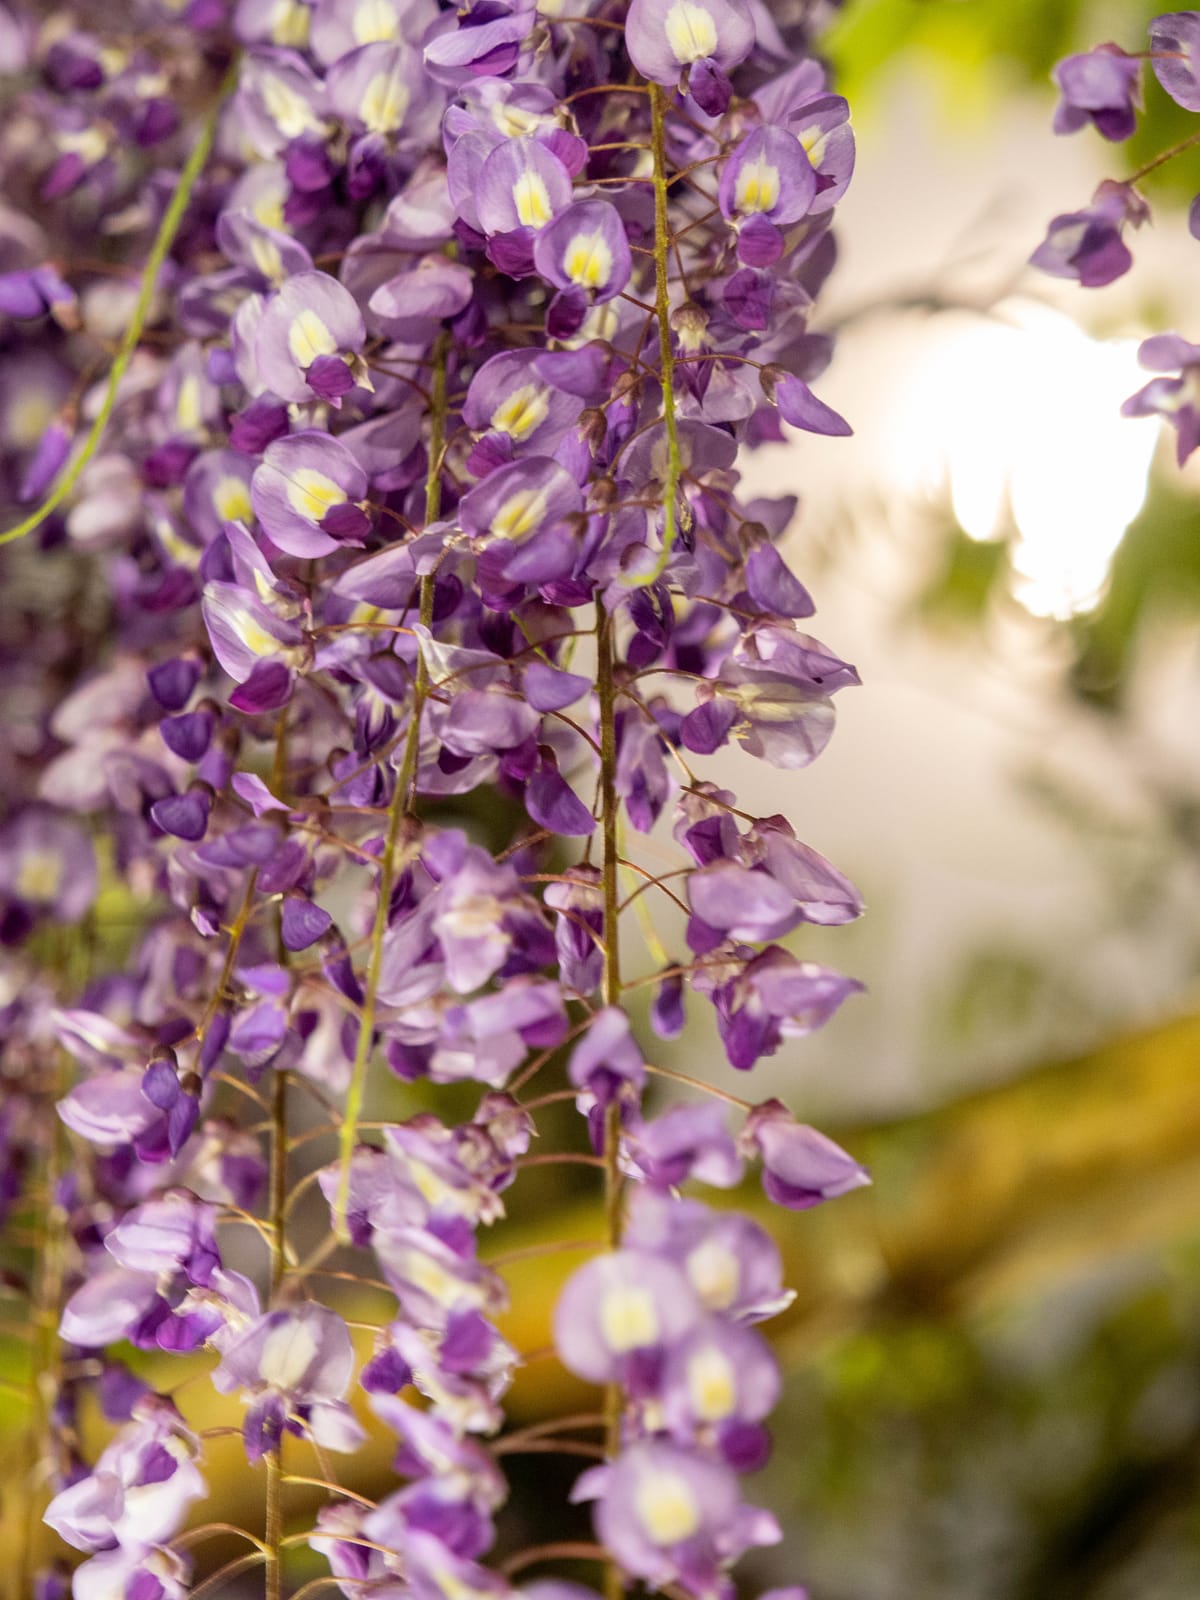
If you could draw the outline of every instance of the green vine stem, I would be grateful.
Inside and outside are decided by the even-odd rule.
[[[421,714],[431,686],[424,654],[418,653],[412,712],[405,747],[390,806],[380,871],[379,895],[371,935],[358,1038],[339,1139],[339,1181],[333,1213],[334,1233],[341,1242],[349,1242],[348,1213],[351,1167],[366,1095],[366,1084],[374,1037],[374,1026],[390,902],[396,878],[396,859],[404,818],[412,812],[412,793],[419,757]],[[450,337],[444,330],[435,343],[432,360],[431,423],[425,502],[425,525],[435,522],[440,513],[442,460],[446,441],[447,399],[447,366]],[[433,619],[434,577],[427,574],[420,584],[420,620],[427,628]]]
[[[666,97],[661,85],[653,84],[649,86],[652,121],[653,184],[655,208],[655,240],[654,245],[655,291],[654,312],[658,330],[663,409],[667,451],[666,474],[663,486],[663,529],[661,550],[653,566],[647,572],[621,580],[629,587],[643,587],[658,581],[669,562],[677,535],[679,518],[678,493],[682,470],[677,424],[675,390],[675,361],[670,320],[669,274],[672,243],[668,207],[670,178],[667,169],[665,129]]]
[[[235,59],[224,78],[214,104],[202,126],[161,221],[142,274],[141,285],[130,320],[113,361],[100,409],[80,448],[44,500],[19,523],[0,534],[0,545],[11,543],[36,530],[70,496],[84,470],[96,452],[115,408],[119,387],[138,346],[152,305],[160,272],[173,245],[189,203],[212,148],[221,111],[235,84],[239,64]]]

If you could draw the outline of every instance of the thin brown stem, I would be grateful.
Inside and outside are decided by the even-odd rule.
[[[508,1558],[502,1565],[501,1569],[506,1575],[511,1576],[529,1566],[559,1559],[577,1559],[604,1562],[609,1560],[607,1552],[601,1547],[591,1543],[572,1541],[561,1541],[531,1547]]]
[[[605,1248],[607,1241],[603,1239],[586,1239],[582,1240],[558,1240],[541,1243],[504,1252],[487,1260],[485,1264],[492,1269],[499,1270],[524,1260],[541,1259],[558,1254],[586,1250],[598,1251]]]

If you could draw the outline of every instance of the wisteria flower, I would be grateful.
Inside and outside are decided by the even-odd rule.
[[[1151,63],[1156,76],[1165,91],[1183,108],[1194,112],[1200,110],[1200,15],[1195,10],[1160,15],[1151,21],[1149,33]]]
[[[363,503],[368,487],[366,474],[345,445],[318,430],[305,430],[269,444],[251,482],[252,507],[271,540],[288,554],[307,558],[329,553],[343,543],[361,543],[370,525]]]
[[[768,125],[752,133],[738,145],[723,167],[717,194],[723,215],[738,227],[738,257],[750,266],[763,267],[778,259],[784,249],[783,229],[801,220],[810,209],[817,193],[817,176],[799,138],[787,129]]]
[[[1090,205],[1079,212],[1060,215],[1052,220],[1045,240],[1030,258],[1031,264],[1054,276],[1075,279],[1084,287],[1102,287],[1122,276],[1132,263],[1132,256],[1123,238],[1126,225],[1139,226],[1149,217],[1149,206],[1127,185],[1107,180],[1098,187]]]
[[[855,887],[779,817],[756,818],[704,775],[705,759],[731,741],[789,771],[817,758],[854,669],[800,627],[816,603],[788,563],[784,535],[800,498],[747,491],[739,456],[791,426],[828,438],[850,427],[816,392],[832,341],[811,331],[815,299],[834,259],[832,216],[855,164],[849,113],[808,41],[760,0],[633,0],[629,7],[413,0],[147,0],[137,38],[102,13],[57,29],[0,6],[0,60],[28,85],[0,258],[0,487],[45,537],[4,547],[14,691],[0,717],[10,781],[0,838],[0,937],[20,953],[0,1014],[0,1211],[66,1219],[54,1246],[62,1361],[49,1414],[50,1527],[90,1559],[30,1575],[40,1599],[184,1600],[192,1575],[177,1545],[208,1448],[153,1391],[175,1354],[212,1350],[191,1379],[239,1400],[247,1459],[267,1462],[248,1560],[280,1576],[293,1479],[329,1495],[305,1535],[349,1600],[514,1600],[505,1567],[487,1565],[505,1492],[505,1400],[523,1358],[502,1332],[520,1251],[484,1242],[528,1168],[568,1161],[581,1184],[606,1176],[609,1244],[571,1276],[553,1315],[558,1354],[577,1379],[610,1386],[606,1459],[579,1485],[616,1569],[704,1600],[727,1600],[740,1554],[779,1535],[738,1484],[766,1460],[779,1370],[756,1325],[788,1304],[779,1251],[760,1224],[680,1190],[735,1187],[755,1161],[771,1198],[796,1211],[867,1181],[856,1161],[769,1101],[735,1127],[729,1096],[691,1099],[685,1075],[648,1061],[637,990],[661,1039],[709,1005],[737,1071],[831,1019],[855,982],[778,946],[805,921],[834,928],[862,910]],[[334,1492],[324,1450],[359,1451],[358,1389],[393,1440],[395,1484],[376,1505]],[[1067,269],[1096,276],[1136,206],[1092,218],[1102,237],[1055,241]],[[29,1179],[47,1173],[49,1103],[73,1138],[47,1213]],[[347,1283],[387,1298],[357,1374]],[[87,926],[96,902],[119,908],[119,946]],[[533,1600],[596,1600],[586,1590],[545,1580]],[[1111,119],[1116,103],[1063,83],[1074,104]],[[551,1143],[578,1112],[578,1150]],[[153,1353],[132,1371],[113,1346]]]
[[[1108,140],[1120,143],[1135,131],[1137,111],[1140,104],[1140,62],[1113,44],[1103,44],[1090,51],[1069,56],[1056,65],[1053,75],[1061,96],[1054,118],[1055,133],[1073,133],[1090,123]]]
[[[1200,369],[1200,348],[1173,334],[1155,335],[1141,343],[1139,350],[1139,364],[1153,372],[1177,375],[1157,377],[1124,403],[1121,411],[1127,416],[1161,415],[1176,429],[1176,460],[1181,467],[1200,442],[1200,408],[1197,404],[1196,382]]]
[[[632,0],[626,23],[629,54],[635,66],[646,78],[670,88],[681,81],[709,115],[719,115],[728,105],[730,94],[729,73],[747,58],[755,42],[755,30],[749,6],[742,0]]]
[[[339,1451],[353,1451],[362,1441],[364,1433],[343,1399],[353,1373],[354,1355],[348,1331],[342,1318],[324,1306],[306,1301],[292,1309],[267,1312],[223,1344],[221,1364],[214,1375],[214,1386],[225,1392],[242,1389],[253,1398],[242,1428],[248,1457],[252,1462],[277,1449],[284,1433],[309,1434],[320,1445]]]
[[[255,361],[264,388],[286,401],[322,400],[338,406],[355,384],[371,384],[360,355],[365,339],[365,328],[359,307],[343,286],[323,272],[302,272],[288,278],[266,304],[255,334]]]

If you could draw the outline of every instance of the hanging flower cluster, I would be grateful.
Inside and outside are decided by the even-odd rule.
[[[1188,11],[1157,16],[1149,25],[1149,50],[1137,56],[1110,42],[1062,60],[1053,72],[1061,96],[1054,118],[1054,132],[1068,134],[1091,125],[1107,140],[1121,143],[1134,133],[1141,108],[1141,61],[1147,58],[1160,85],[1175,103],[1189,112],[1200,112],[1200,12]],[[1134,261],[1124,234],[1150,220],[1150,207],[1135,185],[1158,167],[1200,144],[1200,131],[1158,156],[1125,181],[1104,180],[1085,209],[1053,218],[1046,238],[1031,257],[1032,264],[1054,276],[1075,280],[1085,287],[1103,287],[1126,274]],[[1177,460],[1180,466],[1200,444],[1200,408],[1197,404],[1196,374],[1200,373],[1200,348],[1174,333],[1155,335],[1143,341],[1139,354],[1141,365],[1157,376],[1122,406],[1123,414],[1131,417],[1161,415],[1177,432]],[[1200,240],[1200,194],[1189,208],[1188,228]]]
[[[630,1000],[649,989],[651,1032],[673,1040],[693,999],[711,1002],[730,1067],[741,1072],[824,1023],[859,985],[786,947],[803,924],[842,924],[862,911],[855,887],[777,816],[755,818],[703,774],[703,759],[731,744],[789,773],[820,755],[854,670],[804,629],[814,605],[777,548],[796,503],[739,496],[738,452],[796,429],[838,436],[848,425],[809,388],[831,353],[808,319],[835,255],[829,223],[854,166],[848,114],[797,26],[780,27],[762,0],[480,0],[454,11],[433,0],[136,1],[107,18],[0,7],[9,107],[0,152],[13,208],[1,215],[4,493],[30,510],[6,559],[6,821],[0,834],[0,928],[16,977],[3,997],[5,1210],[48,1196],[47,1244],[29,1291],[63,1343],[46,1357],[34,1434],[51,1529],[87,1558],[72,1577],[75,1600],[164,1600],[190,1592],[188,1509],[206,1494],[203,1429],[114,1349],[208,1355],[204,1381],[239,1402],[245,1456],[265,1473],[265,1527],[244,1530],[270,1600],[285,1592],[286,1452],[300,1438],[317,1451],[328,1501],[306,1535],[347,1597],[507,1595],[514,1578],[485,1563],[504,1496],[502,1401],[521,1356],[497,1330],[507,1286],[478,1253],[553,1101],[573,1099],[584,1119],[573,1160],[603,1177],[607,1239],[568,1282],[553,1318],[560,1360],[607,1397],[574,1498],[590,1502],[610,1594],[630,1581],[718,1600],[742,1551],[780,1538],[774,1518],[744,1501],[740,1479],[765,1463],[780,1370],[757,1325],[788,1303],[778,1250],[756,1221],[680,1193],[691,1182],[728,1190],[756,1165],[770,1200],[797,1212],[867,1182],[859,1164],[773,1099],[758,1104],[655,1063],[630,1022]],[[366,1407],[396,1439],[397,1489],[376,1505],[340,1488],[332,1458],[360,1448]],[[472,1114],[364,1120],[381,1086],[477,1085]],[[369,1275],[395,1303],[364,1361],[338,1305],[336,1278]],[[99,886],[129,908],[131,948],[114,972],[96,935]],[[674,951],[644,929],[650,976],[627,925],[657,901],[679,929]],[[92,1391],[116,1433],[91,1460],[75,1417]],[[652,1078],[691,1084],[693,1098],[649,1104]]]

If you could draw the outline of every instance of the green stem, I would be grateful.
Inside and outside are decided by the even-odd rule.
[[[601,598],[597,597],[597,687],[600,740],[600,787],[603,852],[602,867],[604,962],[604,997],[607,1005],[620,1005],[621,992],[619,932],[619,871],[618,804],[615,785],[616,764],[614,650],[614,619]],[[621,1178],[619,1164],[620,1113],[615,1100],[606,1108],[603,1149],[605,1234],[608,1248],[615,1251],[621,1243]],[[611,1382],[606,1386],[604,1399],[605,1451],[610,1460],[619,1454],[623,1403],[619,1384]],[[608,1600],[619,1600],[623,1593],[622,1575],[616,1562],[608,1561],[605,1568],[605,1593]]]
[[[349,1242],[348,1212],[351,1166],[365,1101],[367,1076],[374,1038],[374,1025],[390,903],[396,877],[396,859],[403,822],[412,810],[412,790],[418,765],[422,711],[431,686],[423,653],[418,653],[413,705],[406,742],[389,811],[380,873],[379,896],[371,935],[357,1045],[339,1139],[340,1176],[333,1214],[334,1233],[343,1242]],[[433,350],[431,426],[424,517],[427,525],[440,515],[442,458],[446,440],[448,332],[440,333]],[[420,621],[428,628],[433,617],[434,577],[426,575],[420,585]]]
[[[1200,133],[1194,133],[1175,145],[1165,150],[1144,165],[1123,181],[1129,186],[1137,183],[1159,168],[1200,143]]]
[[[265,1457],[266,1473],[266,1512],[263,1547],[265,1600],[283,1600],[282,1542],[283,1533],[281,1443],[277,1450],[269,1451]]]
[[[46,498],[24,520],[0,534],[0,545],[10,543],[32,532],[68,498],[98,448],[116,404],[118,389],[136,350],[150,312],[160,272],[173,245],[190,200],[213,146],[220,111],[236,82],[238,63],[235,59],[223,81],[215,103],[204,122],[161,221],[145,267],[130,323],[125,331],[112,366],[101,407],[81,447]]]
[[[665,142],[666,97],[660,85],[652,84],[650,88],[655,216],[654,262],[655,266],[655,299],[654,312],[658,327],[664,422],[667,450],[666,474],[663,485],[663,521],[662,548],[652,568],[638,576],[621,580],[629,587],[646,586],[658,580],[670,560],[678,529],[678,492],[682,471],[676,412],[675,385],[675,362],[670,321],[669,273],[672,242],[668,208],[670,178],[667,169]]]

